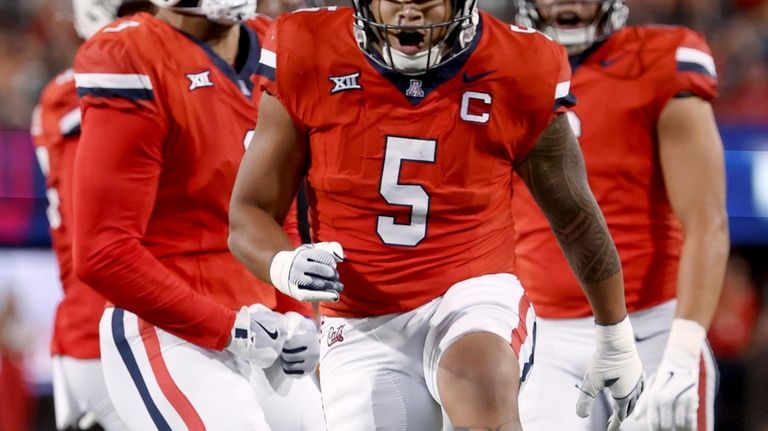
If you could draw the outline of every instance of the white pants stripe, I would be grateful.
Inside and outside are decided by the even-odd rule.
[[[282,386],[281,393],[276,392],[263,370],[253,367],[228,352],[202,348],[139,320],[133,313],[117,308],[108,308],[102,317],[100,326],[102,361],[107,389],[117,411],[131,430],[142,431],[152,430],[267,431],[274,430],[319,431],[325,429],[319,392],[310,377],[291,379],[287,390]],[[296,405],[302,405],[300,412],[295,410]]]

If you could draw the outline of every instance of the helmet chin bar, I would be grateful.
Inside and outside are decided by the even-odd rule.
[[[586,27],[573,29],[565,29],[552,26],[545,27],[543,32],[554,39],[560,44],[564,46],[570,55],[579,54],[587,49],[595,43],[597,30],[595,25],[590,25]]]

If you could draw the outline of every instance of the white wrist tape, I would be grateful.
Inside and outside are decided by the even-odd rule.
[[[634,333],[628,315],[620,322],[609,326],[596,325],[596,339],[598,351],[621,352],[625,352],[634,350]]]
[[[665,357],[676,362],[676,365],[683,367],[694,365],[698,362],[700,354],[705,342],[706,334],[706,330],[697,322],[679,318],[673,320],[667,345]]]
[[[278,290],[287,295],[291,295],[289,283],[290,270],[296,251],[279,251],[273,258],[270,267],[270,278],[271,282]]]

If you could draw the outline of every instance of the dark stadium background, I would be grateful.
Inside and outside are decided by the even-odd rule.
[[[768,431],[768,248],[768,0],[634,0],[629,2],[633,23],[684,24],[706,34],[715,54],[720,78],[720,97],[714,104],[725,146],[731,238],[733,246],[720,307],[709,337],[721,370],[716,429],[726,431]],[[53,309],[59,295],[57,271],[50,249],[43,178],[37,165],[28,132],[31,113],[43,85],[59,71],[67,67],[79,42],[71,27],[71,8],[69,0],[0,0],[0,327],[3,323],[2,312],[13,300],[17,317],[5,334],[0,330],[0,358],[18,360],[25,371],[26,383],[8,381],[0,370],[0,415],[13,409],[27,408],[35,423],[30,429],[53,430],[50,376],[47,348]],[[511,0],[481,0],[481,5],[505,20],[512,18]],[[328,0],[328,4],[345,4],[344,0]]]

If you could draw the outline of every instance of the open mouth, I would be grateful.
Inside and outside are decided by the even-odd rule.
[[[584,23],[580,16],[574,12],[567,11],[565,12],[558,13],[555,20],[558,27],[565,28],[576,28],[583,27]]]
[[[395,48],[407,55],[413,55],[417,54],[423,50],[425,46],[425,36],[423,33],[416,31],[401,31],[393,35],[397,42]]]

